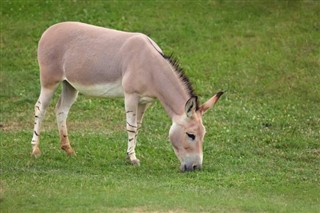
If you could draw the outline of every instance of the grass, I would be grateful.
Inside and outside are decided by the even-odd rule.
[[[316,1],[176,1],[12,1],[2,0],[0,5],[1,17],[1,91],[0,208],[0,212],[318,212],[320,208],[320,143],[320,38],[320,3]],[[143,32],[149,35],[168,53],[173,52],[190,78],[202,102],[221,89],[227,91],[215,108],[205,115],[204,122],[207,128],[206,142],[204,148],[204,168],[200,172],[180,173],[178,169],[179,164],[167,139],[170,121],[160,103],[156,102],[147,112],[139,138],[137,153],[141,161],[141,167],[133,167],[125,162],[126,140],[123,99],[90,99],[81,95],[72,108],[69,120],[70,137],[78,156],[67,158],[59,148],[58,136],[52,104],[48,110],[42,133],[41,144],[43,155],[37,159],[30,157],[33,119],[33,107],[39,95],[38,67],[36,57],[37,43],[43,31],[52,24],[68,20],[74,20],[122,30]]]

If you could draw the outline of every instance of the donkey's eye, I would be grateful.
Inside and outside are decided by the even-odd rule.
[[[195,135],[190,133],[186,133],[188,137],[192,140],[195,140],[196,136]]]

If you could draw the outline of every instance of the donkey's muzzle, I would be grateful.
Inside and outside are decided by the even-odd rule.
[[[201,164],[181,164],[180,169],[182,172],[190,171],[199,170],[203,167],[202,166]]]

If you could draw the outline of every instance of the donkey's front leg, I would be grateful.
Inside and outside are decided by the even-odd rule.
[[[127,157],[131,162],[131,163],[135,165],[139,165],[140,161],[136,158],[135,150],[136,142],[136,138],[138,129],[137,122],[137,117],[138,107],[139,97],[135,94],[125,94],[125,100],[126,120],[126,126],[128,134],[128,142]]]

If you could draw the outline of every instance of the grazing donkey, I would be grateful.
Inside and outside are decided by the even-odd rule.
[[[163,54],[159,46],[152,40],[144,34],[118,31],[76,22],[65,22],[53,25],[44,32],[39,42],[38,51],[38,61],[40,69],[41,92],[38,100],[35,105],[35,121],[32,142],[32,155],[37,156],[41,154],[39,147],[40,126],[45,114],[46,109],[58,85],[62,82],[62,93],[56,107],[56,115],[62,148],[69,155],[75,154],[68,139],[66,120],[70,108],[76,99],[78,92],[91,96],[110,97],[124,96],[125,100],[126,122],[128,141],[127,158],[134,164],[140,164],[135,153],[138,130],[141,126],[143,115],[148,105],[154,98],[158,98],[168,114],[172,119],[172,125],[169,132],[169,137],[177,156],[181,163],[180,169],[184,172],[201,168],[203,157],[203,141],[205,133],[205,129],[202,123],[202,115],[217,102],[223,92],[219,92],[205,103],[199,107],[197,96],[195,96],[190,83],[174,59]]]

